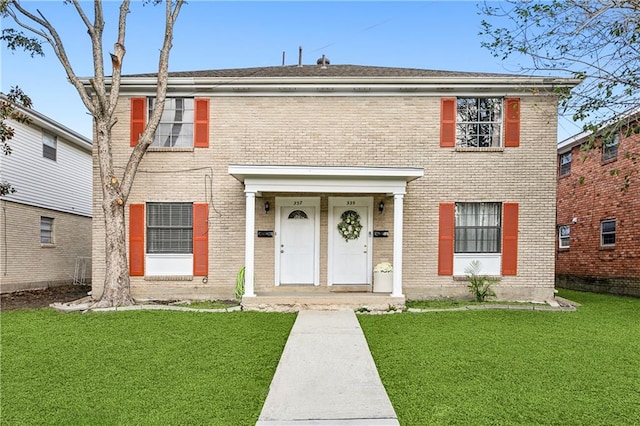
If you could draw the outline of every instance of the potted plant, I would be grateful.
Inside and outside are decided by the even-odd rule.
[[[373,292],[387,293],[391,293],[393,289],[393,268],[390,262],[383,262],[376,265],[374,269],[374,275]]]

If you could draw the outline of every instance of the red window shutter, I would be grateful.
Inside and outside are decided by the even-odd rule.
[[[144,240],[145,232],[145,208],[144,204],[131,204],[129,207],[129,264],[130,276],[144,276],[145,252]]]
[[[507,98],[505,101],[505,147],[519,147],[520,131],[520,99],[516,98]]]
[[[194,147],[199,148],[209,148],[209,99],[205,98],[201,98],[199,99],[195,99],[194,142]]]
[[[454,215],[455,207],[454,203],[441,203],[439,207],[439,226],[438,249],[438,275],[453,275],[454,241]]]
[[[518,217],[519,205],[516,203],[503,203],[503,225],[502,230],[503,234],[502,249],[502,275],[517,275],[518,245]]]
[[[440,135],[440,147],[455,147],[456,139],[456,98],[441,98],[441,112]]]
[[[139,139],[145,128],[146,122],[146,106],[147,108],[146,98],[131,98],[131,103],[130,107],[131,111],[130,128],[130,146],[135,147]]]
[[[208,222],[208,204],[204,203],[197,203],[193,205],[193,242],[194,276],[204,276],[208,275],[208,233],[209,229]]]

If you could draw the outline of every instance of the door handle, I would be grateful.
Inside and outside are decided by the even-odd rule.
[[[367,246],[365,243],[363,251],[365,253],[369,252],[367,250]]]

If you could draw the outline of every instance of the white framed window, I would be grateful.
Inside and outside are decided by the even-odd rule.
[[[455,203],[454,253],[501,253],[501,203],[489,202],[482,202],[480,203]]]
[[[193,147],[194,121],[194,98],[166,98],[165,103],[165,107],[159,124],[156,130],[151,147],[164,148],[188,148]],[[154,107],[155,98],[149,98],[149,117]]]
[[[570,246],[570,225],[563,225],[559,227],[559,232],[558,236],[559,242],[559,248],[569,248]]]
[[[147,253],[152,254],[184,254],[193,253],[193,207],[192,203],[147,203]]]
[[[41,244],[54,244],[53,225],[54,219],[49,217],[42,216],[40,219],[40,240]]]
[[[43,132],[42,138],[43,142],[43,157],[51,160],[56,161],[57,155],[57,137],[53,135]]]
[[[618,154],[619,138],[617,133],[615,136],[611,137],[606,141],[603,142],[602,151],[602,161],[607,161],[616,158]]]
[[[570,152],[566,152],[568,153],[560,154],[559,159],[559,175],[562,176],[567,175],[571,173],[572,153]]]
[[[616,241],[616,219],[605,220],[601,221],[601,246],[614,246]]]
[[[503,110],[503,98],[457,98],[456,139],[456,147],[502,147]]]

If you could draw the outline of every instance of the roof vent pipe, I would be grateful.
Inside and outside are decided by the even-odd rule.
[[[317,63],[319,66],[320,64],[322,69],[326,69],[326,65],[329,65],[330,63],[329,59],[325,57],[325,56],[323,53],[322,57],[317,60]]]
[[[285,64],[285,51],[283,51],[282,54],[282,65],[284,68]]]
[[[302,46],[299,46],[299,56],[298,67],[302,67]]]

